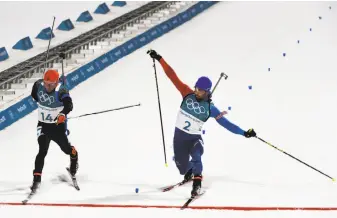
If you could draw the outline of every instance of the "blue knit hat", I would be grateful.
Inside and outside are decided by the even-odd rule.
[[[207,77],[203,76],[201,77],[200,77],[197,81],[195,85],[196,88],[207,91],[208,92],[210,92],[212,87],[212,81]]]

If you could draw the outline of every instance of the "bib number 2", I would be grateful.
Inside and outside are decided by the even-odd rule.
[[[190,128],[191,124],[189,121],[185,121],[186,125],[187,124],[183,129],[187,131],[189,131],[189,126]]]

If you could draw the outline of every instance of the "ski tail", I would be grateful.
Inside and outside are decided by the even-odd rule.
[[[182,186],[192,181],[183,181],[178,183],[177,183],[173,185],[166,186],[159,189],[163,192],[166,192],[178,187]]]

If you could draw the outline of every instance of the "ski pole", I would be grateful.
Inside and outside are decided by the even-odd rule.
[[[47,49],[46,54],[46,58],[44,66],[44,71],[45,71],[47,67],[47,63],[48,59],[50,46],[53,34],[53,31],[56,17],[54,15],[53,20],[51,31],[49,40]]]
[[[155,77],[157,90],[158,103],[159,109],[160,119],[161,125],[162,139],[164,154],[165,162],[165,166],[168,167],[166,155],[165,141],[164,136],[163,124],[162,117],[161,108],[159,92],[157,76],[156,69],[155,60],[153,57],[153,64]]]
[[[268,142],[267,142],[264,140],[256,136],[256,138],[257,138],[263,142],[267,144],[277,150],[285,154],[298,161],[314,170],[331,179],[333,180],[331,181],[335,181],[335,179],[324,173],[317,169],[302,161],[290,154],[282,150]]]
[[[101,111],[90,113],[85,114],[73,117],[69,117],[66,119],[74,119],[86,116],[95,115],[99,114],[113,111],[120,110],[133,107],[139,106],[142,104],[138,103],[140,104],[126,106],[112,109]]]
[[[219,79],[218,80],[211,93],[210,96],[212,96],[212,95],[219,83],[221,79],[221,78],[225,78],[226,81],[228,77],[228,75],[226,75],[226,74],[222,72],[220,75]]]
[[[65,81],[66,83],[66,80],[64,72],[64,63],[66,56],[67,55],[63,52],[62,51],[59,55],[60,58],[62,58],[61,62],[62,70],[62,75],[63,81],[62,81],[64,86],[66,86]]]

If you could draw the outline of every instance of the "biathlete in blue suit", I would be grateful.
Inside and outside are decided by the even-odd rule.
[[[215,118],[218,123],[232,133],[244,136],[248,138],[257,136],[253,128],[245,131],[222,116],[225,114],[219,110],[213,103],[211,99],[211,95],[212,81],[207,77],[203,76],[198,79],[194,87],[194,91],[180,80],[174,71],[158,53],[153,50],[149,50],[148,53],[150,57],[159,61],[165,73],[175,86],[180,92],[183,98],[178,114],[175,127],[174,142],[174,154],[176,166],[179,170],[181,175],[184,175],[184,183],[193,180],[193,187],[191,193],[192,196],[199,195],[201,187],[203,166],[201,158],[204,152],[202,136],[202,128],[204,124],[210,117]]]

